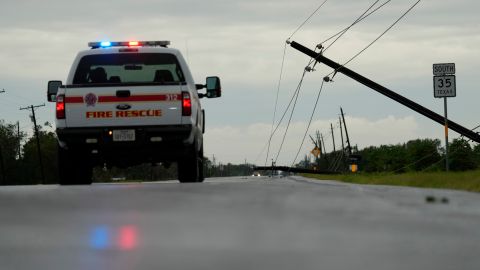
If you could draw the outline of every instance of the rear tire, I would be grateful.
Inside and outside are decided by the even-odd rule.
[[[59,180],[59,185],[89,185],[92,183],[93,171],[93,167],[90,163],[88,157],[84,154],[78,151],[68,150],[58,146],[58,158]]]
[[[198,157],[199,161],[199,178],[198,182],[203,182],[205,178],[205,171],[204,173],[205,165],[205,159],[203,153],[203,145],[200,152]]]
[[[203,146],[199,152],[197,152],[195,145],[190,151],[190,156],[185,157],[185,158],[178,161],[178,178],[181,183],[186,183],[203,182],[204,178],[204,173],[203,166],[204,162],[203,151]]]

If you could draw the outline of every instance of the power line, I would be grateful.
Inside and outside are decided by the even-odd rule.
[[[290,107],[295,98],[303,80],[304,75],[305,77],[305,72],[301,73],[303,74],[301,79],[288,104],[280,119],[272,133],[270,134],[269,141],[271,140],[280,126]],[[258,156],[256,160],[258,160],[259,156],[264,152],[267,147],[268,144],[268,140],[267,142]],[[267,161],[268,159],[268,154],[267,156]]]
[[[360,18],[355,22],[351,25],[343,29],[325,40],[323,42],[319,43],[319,47],[320,46],[325,43],[338,36],[338,35],[342,35],[352,27],[367,18],[390,2],[392,1],[390,0],[388,0],[367,14]]]
[[[293,36],[294,35],[309,21],[319,10],[328,0],[325,0],[325,1],[321,3],[313,13],[308,17],[307,18],[303,23],[301,23],[299,27],[292,33],[288,39],[292,38]]]
[[[334,41],[326,47],[324,51],[326,51],[340,39],[348,30],[359,22],[365,15],[371,9],[381,0],[376,0],[368,9],[363,12],[351,25],[344,29],[342,33],[338,35]]]
[[[285,139],[288,132],[288,131],[293,115],[300,92],[307,69],[304,69],[302,76],[297,88],[296,93],[295,99],[290,116],[287,124],[286,129],[283,136],[282,141],[281,143],[275,159],[275,163],[276,163],[282,150]]]
[[[422,0],[419,0],[414,4],[404,13],[392,24],[382,33],[368,45],[356,54],[346,62],[338,68],[333,71],[326,76],[327,77],[333,74],[336,74],[339,69],[347,65],[356,58],[369,48],[375,43],[389,31],[401,20],[416,6],[418,5],[418,3]]]
[[[278,99],[281,85],[284,67],[286,52],[287,44],[285,41],[284,47],[282,60],[279,78],[277,85],[277,89],[275,102],[272,123],[270,134],[270,139],[269,137],[268,144],[267,153],[265,161],[265,167],[266,165],[268,160],[273,132],[273,128],[274,128],[277,109],[278,103]]]
[[[294,102],[293,106],[285,132],[283,136],[281,144],[276,157],[275,162],[277,161],[281,152],[291,121],[295,109],[299,94],[300,90],[306,71],[314,71],[314,68],[317,62],[315,58],[311,58],[308,65],[305,69],[299,84],[291,99],[276,128],[273,131],[273,123],[275,122],[276,110],[278,99],[279,88],[277,88],[277,95],[274,114],[274,119],[272,122],[272,131],[269,138],[268,143],[268,152],[266,158],[265,165],[268,161],[268,158],[270,149],[271,141],[275,133],[282,122],[292,103],[293,100]],[[335,36],[341,35],[332,43],[327,47],[329,48],[347,31],[354,25],[358,23],[366,18],[381,8],[385,5],[391,1],[389,0],[387,1],[369,13],[368,13],[380,0],[376,0],[374,4],[369,7],[354,23],[345,29]],[[383,36],[420,2],[419,0],[385,31],[365,48],[353,57],[342,66],[345,66],[357,57],[371,46]],[[287,43],[289,43],[289,39],[300,30],[321,7],[325,4],[327,0],[325,0],[301,25],[297,28],[287,40]],[[282,61],[281,75],[283,74],[283,70],[284,58]],[[338,69],[326,76],[326,80],[332,73],[336,73]],[[285,44],[284,53],[284,57],[285,55],[286,45]],[[315,63],[313,67],[309,66],[313,63]],[[321,45],[317,47],[321,49]],[[296,158],[298,158],[298,153]]]
[[[480,125],[477,126],[471,130],[473,131],[479,128],[480,128]],[[463,135],[462,136],[463,138]]]
[[[306,130],[299,148],[295,157],[292,163],[291,167],[293,167],[303,146],[305,139],[307,135],[316,110],[318,104],[319,98],[323,89],[324,83],[323,79],[322,82],[322,83],[318,92],[317,96],[312,113],[310,117],[309,122],[307,126]]]
[[[271,131],[267,146],[267,154],[265,160],[265,167],[267,165],[270,149],[272,137],[278,128],[278,125],[274,132],[273,127],[275,122],[276,112],[277,109],[279,92],[282,78],[285,59],[287,45],[288,43],[289,38],[290,39],[313,17],[328,0],[325,0],[318,6],[310,16],[308,16],[306,20],[302,23],[300,25],[289,37],[286,42],[284,46],[284,48],[281,67],[278,85],[277,86],[277,91],[276,95],[274,111]],[[282,120],[290,105],[296,93],[294,93],[294,95],[290,101],[289,106],[288,104],[287,109],[282,117]],[[259,155],[260,156],[266,148],[264,147]],[[311,60],[308,65],[309,66],[311,65],[312,61],[313,60]],[[303,76],[302,79],[303,81]]]

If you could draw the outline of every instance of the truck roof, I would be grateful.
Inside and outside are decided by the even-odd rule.
[[[67,85],[72,84],[74,74],[76,67],[81,59],[85,56],[91,55],[112,54],[146,53],[168,53],[176,56],[181,65],[186,79],[188,83],[194,84],[193,78],[186,62],[181,53],[178,49],[167,47],[167,41],[140,41],[137,43],[133,43],[139,45],[128,45],[132,42],[110,42],[110,46],[99,46],[99,44],[104,42],[92,42],[88,43],[91,48],[78,52],[71,69],[67,78]]]

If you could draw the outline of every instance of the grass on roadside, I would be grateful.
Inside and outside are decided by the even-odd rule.
[[[475,171],[457,172],[416,172],[400,174],[374,173],[341,174],[335,175],[325,175],[305,174],[302,176],[322,180],[335,180],[343,182],[361,184],[383,185],[406,186],[428,188],[432,188],[451,189],[471,191],[476,192],[480,192],[480,170]]]

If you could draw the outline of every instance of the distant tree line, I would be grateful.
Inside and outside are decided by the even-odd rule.
[[[399,173],[415,171],[440,171],[445,169],[445,150],[438,139],[416,139],[403,144],[391,145],[371,146],[360,150],[354,147],[353,153],[360,157],[358,163],[360,171],[369,172],[390,172]],[[42,180],[36,141],[35,137],[29,137],[23,132],[18,133],[16,125],[6,123],[0,119],[0,184],[11,185],[40,184]],[[153,181],[177,179],[177,172],[176,163],[153,166],[151,164],[144,164],[128,168],[103,168],[99,167],[94,169],[94,181],[101,182],[124,181]],[[449,152],[450,170],[455,171],[460,171],[477,169],[480,165],[480,145],[472,146],[466,139],[458,138],[450,143]],[[39,136],[46,184],[58,183],[57,152],[57,141],[56,134],[45,129],[49,124],[45,123],[43,127],[39,126]],[[296,167],[343,172],[347,171],[349,163],[348,157],[344,151],[337,151],[328,154],[324,153],[312,161],[307,155]],[[206,177],[244,176],[253,174],[253,164],[245,164],[236,165],[230,163],[224,164],[215,162],[206,157],[204,170]]]
[[[415,171],[441,171],[445,169],[445,148],[441,145],[441,141],[437,139],[416,139],[403,144],[391,145],[370,146],[360,150],[353,148],[353,154],[359,157],[358,163],[360,171],[369,172],[390,172],[399,173]],[[478,144],[473,147],[468,141],[462,138],[455,138],[449,145],[449,166],[452,171],[463,171],[476,169],[480,167],[480,145]],[[349,164],[348,156],[342,151],[337,151],[332,153],[324,154],[312,161],[307,155],[297,166],[301,167],[314,168],[318,170],[339,171],[337,172],[347,171]]]
[[[23,132],[18,133],[16,125],[6,123],[0,119],[0,185],[19,185],[42,184],[42,179],[37,146],[35,137],[29,137]],[[132,181],[152,181],[177,179],[177,168],[175,162],[164,166],[158,166],[150,164],[144,164],[127,168],[109,168],[109,169],[98,167],[94,169],[94,181],[99,182]],[[57,139],[55,133],[45,129],[51,125],[45,122],[44,126],[38,126],[41,151],[45,177],[45,184],[52,184],[58,182]],[[220,177],[250,175],[253,173],[253,165],[247,164],[240,165],[216,163],[205,157],[205,173],[206,177]]]
[[[34,137],[27,138],[24,132],[18,133],[16,125],[6,123],[0,119],[0,183],[5,185],[30,184],[37,184],[41,182],[41,172],[39,163],[39,159],[36,141]],[[57,168],[56,149],[57,141],[54,133],[46,131],[39,127],[39,134],[46,184],[58,182]],[[47,127],[50,124],[46,123]]]

